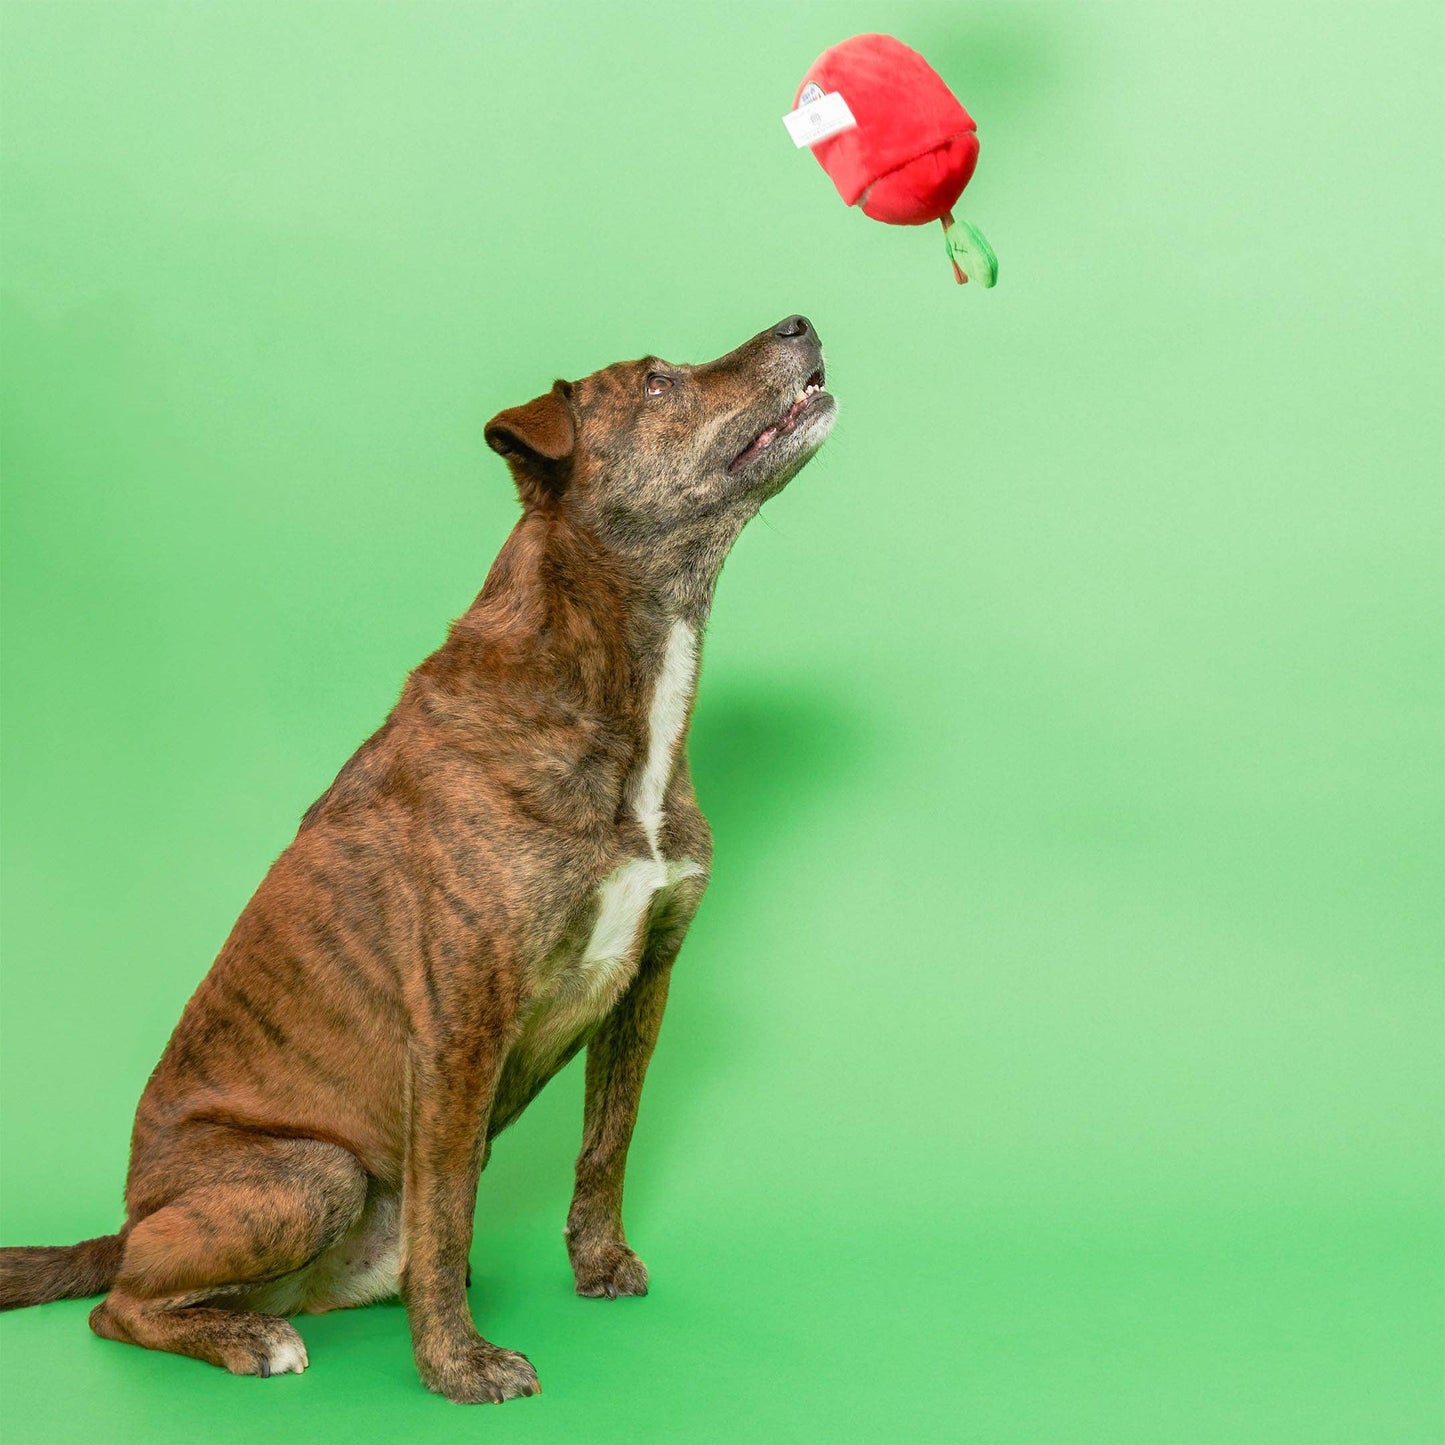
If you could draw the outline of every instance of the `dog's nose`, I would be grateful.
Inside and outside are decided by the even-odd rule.
[[[778,337],[784,339],[793,339],[803,337],[809,334],[812,329],[807,318],[799,314],[795,314],[780,322],[774,329],[774,334]]]

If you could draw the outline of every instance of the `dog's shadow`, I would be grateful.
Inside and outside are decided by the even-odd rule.
[[[715,836],[713,885],[682,954],[671,1007],[686,1018],[664,1022],[659,1059],[673,1042],[684,1046],[667,1054],[666,1081],[650,1080],[649,1092],[663,1086],[685,1095],[706,1087],[720,1059],[747,1025],[740,1006],[730,1001],[726,971],[718,966],[723,939],[733,940],[760,879],[775,862],[782,832],[816,824],[816,813],[841,809],[849,778],[866,759],[868,730],[859,702],[784,679],[771,681],[722,679],[703,683],[687,745],[695,790]],[[484,1257],[489,1229],[527,1229],[540,1216],[559,1224],[570,1196],[572,1165],[580,1139],[584,1061],[580,1055],[546,1087],[516,1126],[498,1139],[481,1185],[474,1256]],[[690,1117],[685,1103],[645,1106],[637,1151],[645,1152],[651,1193],[664,1189],[669,1170],[686,1166]],[[713,930],[707,922],[710,910],[729,909],[729,924]],[[705,996],[704,1008],[678,1003],[682,989]],[[747,944],[765,950],[765,937]]]

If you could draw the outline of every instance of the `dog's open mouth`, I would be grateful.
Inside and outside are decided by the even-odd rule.
[[[779,437],[793,432],[810,405],[814,397],[823,391],[824,371],[822,365],[811,374],[803,388],[799,391],[786,412],[766,427],[736,455],[729,465],[728,471],[735,471],[765,450]]]

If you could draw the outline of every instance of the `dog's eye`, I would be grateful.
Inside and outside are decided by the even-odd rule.
[[[674,379],[665,375],[657,373],[652,373],[647,376],[645,388],[647,397],[656,397],[671,389],[674,384]]]

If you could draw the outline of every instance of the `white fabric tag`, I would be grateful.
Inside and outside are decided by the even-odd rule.
[[[844,130],[855,127],[857,123],[841,93],[825,93],[810,85],[805,91],[800,106],[782,118],[796,148],[809,147]]]

